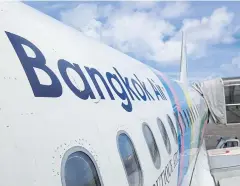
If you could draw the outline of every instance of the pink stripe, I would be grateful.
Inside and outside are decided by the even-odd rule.
[[[181,112],[181,108],[179,99],[178,98],[177,94],[171,85],[171,84],[168,79],[169,78],[166,78],[163,74],[159,72],[159,73],[164,80],[165,80],[169,87],[173,95],[175,103],[176,103],[177,108],[178,112]],[[182,172],[184,164],[184,157],[183,155],[182,157],[180,153],[180,160],[179,179],[178,185],[180,185],[181,182],[183,177],[182,174],[183,174]],[[179,115],[178,113],[178,119],[180,122],[181,133],[182,131],[183,133],[185,129],[184,126],[182,119]],[[184,135],[181,135],[181,152],[184,152]]]

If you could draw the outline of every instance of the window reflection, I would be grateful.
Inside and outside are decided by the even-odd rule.
[[[171,146],[169,138],[166,130],[164,125],[160,119],[158,117],[157,122],[158,126],[160,130],[164,143],[168,153],[171,154]]]
[[[171,118],[169,118],[171,117],[167,115],[169,126],[170,124],[171,131],[173,135],[175,141],[177,144],[177,133]]]
[[[179,119],[177,113],[178,112],[174,112],[175,119],[177,124],[177,126],[179,126],[181,134],[182,136],[184,132],[183,133],[183,129],[181,125],[180,124]]]
[[[189,109],[191,110],[187,110],[189,116],[193,124],[195,118],[194,117],[192,110],[192,108]]]
[[[179,112],[181,119],[185,127],[186,130],[187,127],[186,122],[185,121],[181,113],[182,112]]]
[[[75,152],[68,156],[65,166],[65,173],[64,175],[66,186],[101,186],[99,178],[95,167],[92,161],[89,157],[89,156],[84,153],[85,152],[77,151],[79,152]]]
[[[148,149],[149,147],[150,154],[152,158],[154,164],[157,169],[161,168],[160,167],[160,156],[158,148],[154,137],[151,130],[150,129],[145,123],[143,126],[143,131],[145,139],[147,143]]]
[[[138,158],[136,152],[130,139],[126,134],[122,133],[123,134],[120,134],[118,138],[118,142],[119,150],[124,167],[126,171],[128,181],[130,186],[141,186],[142,184],[142,173]]]

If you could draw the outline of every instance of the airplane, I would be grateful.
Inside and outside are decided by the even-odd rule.
[[[208,108],[202,95],[188,83],[186,53],[184,36],[181,54],[180,80],[173,80],[163,73],[113,48],[88,37],[71,27],[32,8],[21,2],[0,2],[0,83],[1,87],[0,96],[0,145],[1,149],[0,158],[0,185],[11,186],[104,186],[211,186],[215,185],[213,178],[210,173],[206,149],[203,138],[205,129],[208,122]]]

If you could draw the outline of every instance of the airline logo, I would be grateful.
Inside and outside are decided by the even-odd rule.
[[[101,74],[98,70],[92,67],[80,67],[78,64],[72,63],[64,59],[59,59],[57,65],[62,78],[70,90],[78,97],[83,100],[92,99],[96,99],[96,96],[93,91],[87,79],[85,74],[88,74],[97,92],[102,100],[107,99],[103,92],[98,83],[99,78],[104,85],[104,86],[108,94],[108,97],[112,100],[116,100],[115,95],[122,100],[122,108],[128,112],[132,112],[133,108],[132,105],[132,101],[156,101],[167,100],[162,87],[155,83],[152,79],[146,78],[148,80],[145,82],[138,78],[137,75],[133,74],[133,78],[123,77],[117,69],[113,66],[113,72],[106,72],[105,74]],[[33,93],[35,97],[50,97],[54,98],[62,96],[63,90],[62,84],[56,74],[47,66],[45,57],[43,53],[33,43],[22,37],[15,34],[9,32],[5,32],[7,35],[22,65],[31,86]],[[73,84],[67,73],[67,69],[73,70],[78,74],[82,81],[84,85],[84,90],[81,90]],[[39,69],[46,73],[53,83],[50,85],[45,85],[40,83],[39,78],[36,73],[35,69]],[[34,58],[28,56],[23,46],[25,45],[30,48],[34,52],[36,57]],[[146,87],[146,82],[149,83],[152,89],[150,90]],[[115,86],[116,83],[120,86]]]

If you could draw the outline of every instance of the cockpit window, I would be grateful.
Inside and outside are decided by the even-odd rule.
[[[168,153],[171,154],[171,146],[169,138],[165,127],[161,120],[158,118],[157,119],[157,123],[161,133],[164,143]]]
[[[62,160],[64,160],[63,165],[62,175],[63,179],[63,186],[101,186],[101,183],[95,166],[92,160],[91,159],[85,152],[81,151],[76,151],[68,155],[65,156],[68,156]]]
[[[142,186],[143,181],[142,180],[142,172],[137,154],[133,145],[133,144],[130,139],[125,133],[121,133],[118,137],[118,145],[119,151],[123,165],[124,166],[128,181],[129,185],[130,186]]]
[[[152,132],[146,123],[144,123],[143,126],[143,132],[149,151],[152,158],[152,160],[156,168],[159,169],[160,167],[160,154],[154,137]]]
[[[178,141],[177,137],[177,133],[173,123],[172,120],[168,114],[167,116],[168,122],[170,126],[171,131],[173,135],[175,141],[177,144],[177,139]]]

